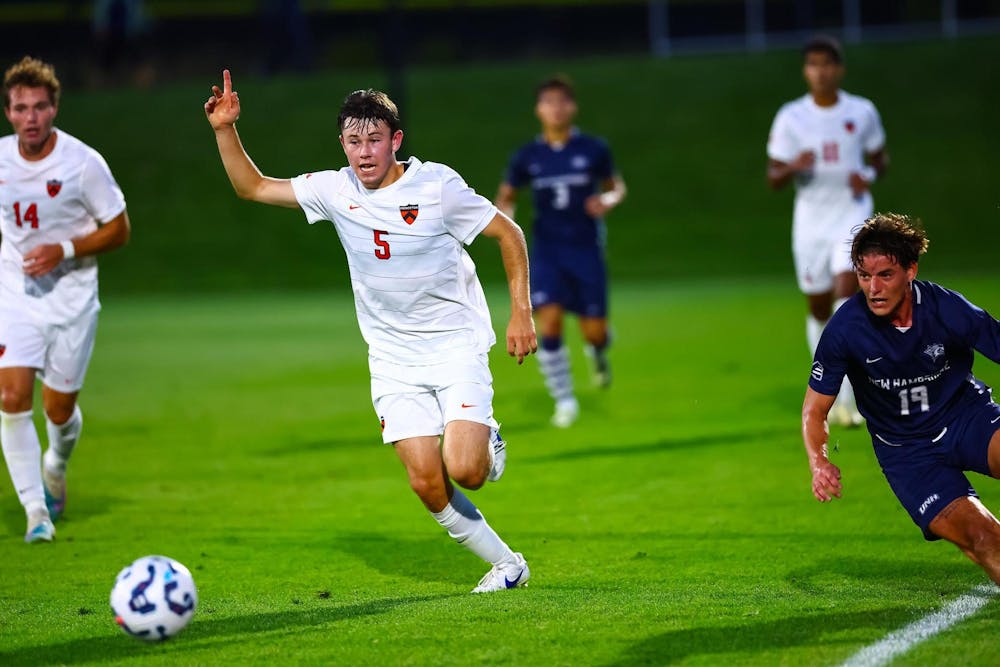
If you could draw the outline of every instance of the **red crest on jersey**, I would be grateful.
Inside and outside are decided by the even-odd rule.
[[[419,204],[407,204],[399,207],[401,217],[408,225],[412,225],[417,218],[419,211]]]
[[[46,184],[48,193],[50,197],[54,197],[61,191],[62,182],[56,179],[48,180]]]
[[[851,120],[847,120],[844,125],[846,130],[849,134],[854,132],[856,127],[854,122]]]
[[[0,357],[2,357],[5,351],[6,347],[4,344],[0,344]]]

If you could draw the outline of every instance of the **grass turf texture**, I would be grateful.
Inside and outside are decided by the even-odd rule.
[[[53,545],[23,545],[23,516],[7,480],[0,483],[0,665],[77,664],[558,664],[832,664],[963,593],[986,577],[949,544],[925,544],[884,483],[864,431],[833,431],[845,480],[845,498],[828,506],[813,501],[799,434],[799,409],[808,373],[801,300],[789,276],[779,281],[618,285],[614,293],[616,382],[607,393],[588,387],[586,362],[573,335],[574,366],[584,410],[578,425],[564,432],[546,426],[551,409],[533,360],[522,368],[494,348],[495,405],[510,451],[506,478],[471,496],[504,538],[529,558],[533,576],[529,588],[479,597],[468,593],[487,567],[449,539],[413,496],[391,449],[381,446],[369,400],[364,350],[347,296],[303,294],[109,299],[83,401],[87,432],[71,465],[68,511]],[[191,567],[202,599],[193,623],[175,640],[151,647],[125,636],[114,624],[106,600],[116,573],[135,556],[163,552]],[[898,664],[994,664],[998,605],[992,602],[980,614],[901,659]],[[964,275],[940,280],[997,312],[1000,280]],[[504,328],[504,287],[489,287],[497,330]],[[1000,485],[974,477],[986,503],[999,506]],[[980,376],[996,385],[1000,375],[993,363],[979,360]]]

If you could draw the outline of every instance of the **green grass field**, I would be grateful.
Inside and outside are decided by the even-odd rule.
[[[801,300],[790,276],[777,280],[618,284],[614,292],[616,383],[608,393],[590,388],[578,340],[574,338],[575,369],[585,413],[573,428],[561,432],[546,425],[551,410],[533,359],[521,368],[495,348],[496,407],[510,449],[506,478],[471,495],[503,537],[529,559],[533,577],[528,588],[485,596],[468,594],[487,567],[449,539],[412,494],[392,450],[381,445],[369,398],[364,349],[347,296],[309,293],[106,299],[97,348],[82,402],[87,430],[71,465],[69,506],[53,545],[23,545],[23,516],[6,476],[0,484],[0,665],[96,664],[189,665],[255,664],[504,665],[831,665],[984,582],[986,577],[949,544],[925,544],[883,481],[864,431],[834,431],[835,461],[844,468],[845,498],[829,506],[813,501],[798,429],[801,398],[808,373]],[[139,643],[119,631],[108,608],[108,593],[120,567],[148,552],[168,554],[192,568],[201,602],[192,624],[176,639],[158,646]],[[966,622],[922,645],[894,665],[994,665],[1000,606],[994,602]],[[985,307],[1000,311],[1000,279],[961,274],[948,278],[924,274],[961,290]],[[505,288],[487,286],[498,331],[504,328]],[[1000,507],[1000,484],[976,478],[985,502]],[[1000,369],[980,359],[979,376],[996,385]]]

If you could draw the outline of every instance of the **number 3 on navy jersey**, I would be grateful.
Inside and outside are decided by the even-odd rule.
[[[375,256],[380,259],[386,260],[391,257],[390,247],[388,242],[382,238],[382,235],[388,234],[388,232],[383,230],[374,230],[374,242],[377,247],[374,252]]]
[[[903,417],[909,415],[911,411],[911,402],[920,405],[919,412],[929,412],[929,400],[927,386],[921,385],[899,391],[900,403],[900,413]]]
[[[570,187],[565,183],[555,183],[553,185],[554,197],[551,204],[553,209],[562,210],[568,208],[570,201]]]
[[[13,202],[13,208],[15,215],[16,227],[23,227],[23,223],[29,223],[32,229],[39,229],[39,223],[37,209],[37,204],[33,203],[25,210],[22,219],[21,206],[21,202]]]

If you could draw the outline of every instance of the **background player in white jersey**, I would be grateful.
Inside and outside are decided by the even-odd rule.
[[[777,191],[794,180],[796,191],[793,221],[793,254],[799,287],[808,298],[807,335],[810,352],[814,352],[824,326],[832,314],[858,287],[850,257],[852,233],[874,212],[870,186],[885,171],[888,161],[884,132],[878,112],[870,100],[844,92],[839,88],[845,72],[842,49],[838,41],[828,36],[817,36],[806,43],[802,50],[804,60],[803,73],[809,89],[807,94],[782,106],[774,119],[767,144],[769,185]],[[854,427],[862,422],[849,381],[845,381],[831,415],[831,422]]]
[[[579,131],[573,124],[577,111],[575,92],[568,80],[558,77],[543,81],[536,89],[535,113],[541,125],[541,135],[515,152],[496,196],[497,207],[512,218],[518,189],[530,185],[535,215],[532,237],[531,264],[532,304],[542,340],[537,356],[546,386],[556,405],[552,423],[565,429],[578,417],[579,407],[573,388],[568,351],[563,342],[563,316],[566,311],[576,313],[588,352],[595,364],[594,381],[600,387],[609,387],[612,375],[606,352],[609,344],[607,271],[604,253],[606,235],[603,217],[622,201],[626,192],[624,181],[615,169],[610,149],[604,140]]]
[[[0,139],[0,402],[0,440],[12,481],[28,517],[27,542],[52,541],[55,532],[51,522],[63,512],[66,494],[65,467],[82,430],[82,414],[76,402],[93,349],[99,308],[96,255],[122,246],[129,238],[130,228],[123,195],[103,158],[89,146],[53,126],[59,104],[60,84],[51,66],[27,56],[6,71],[3,86],[5,114],[15,133]],[[42,467],[40,441],[32,419],[33,390],[36,374],[41,380],[48,444]]]
[[[374,90],[356,91],[345,99],[338,117],[339,138],[350,165],[339,170],[308,173],[290,180],[263,176],[245,152],[235,128],[241,105],[227,69],[204,107],[226,171],[239,197],[268,204],[303,209],[309,222],[331,221],[347,254],[359,325],[368,345],[373,405],[382,425],[384,442],[392,443],[407,472],[412,489],[451,536],[493,566],[472,592],[488,592],[525,585],[530,575],[525,559],[502,542],[474,505],[452,482],[471,490],[503,475],[506,453],[492,410],[493,388],[486,354],[495,341],[484,294],[471,259],[463,248],[481,234],[498,240],[509,284],[512,310],[506,336],[508,353],[520,362],[538,348],[530,311],[526,244],[519,226],[471,189],[449,166],[413,159],[398,163],[395,156],[403,138],[396,106],[385,94]]]

